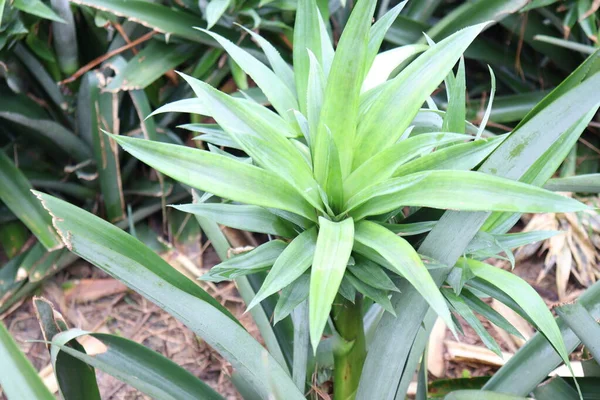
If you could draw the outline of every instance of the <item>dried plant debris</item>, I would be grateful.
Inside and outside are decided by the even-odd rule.
[[[555,271],[557,292],[561,301],[566,298],[569,279],[573,277],[582,287],[588,287],[597,281],[600,276],[600,269],[598,265],[600,246],[600,215],[592,209],[576,213],[559,213],[539,214],[532,217],[527,223],[523,231],[552,230],[562,231],[562,233],[544,241],[531,244],[521,247],[515,254],[517,261],[526,259],[536,254],[541,254],[545,252],[544,268],[539,274],[537,281],[539,283],[543,279],[553,270]],[[594,206],[598,201],[597,197],[584,201]]]

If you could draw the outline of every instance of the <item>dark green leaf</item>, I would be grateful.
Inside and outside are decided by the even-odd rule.
[[[502,358],[502,353],[498,344],[488,332],[463,299],[458,296],[451,290],[442,288],[442,292],[457,313],[464,318],[466,322],[470,325],[481,339],[486,347]]]
[[[62,241],[53,228],[51,218],[31,193],[32,187],[28,181],[22,173],[2,150],[0,152],[0,198],[5,205],[31,230],[45,247],[50,250],[54,250],[63,247]]]
[[[73,329],[59,334],[52,339],[52,357],[57,358],[63,352],[121,380],[153,398],[202,399],[218,400],[223,398],[209,386],[184,369],[162,355],[135,342],[119,336],[107,334],[86,332],[77,329]],[[68,346],[75,339],[83,337],[88,335],[98,340],[104,345],[100,353],[93,355],[87,355],[86,353]]]
[[[15,0],[12,4],[14,7],[26,13],[40,17],[46,19],[62,23],[66,22],[61,18],[50,8],[41,1],[39,0]]]
[[[571,304],[565,304],[555,308],[556,312],[575,333],[579,337],[586,347],[587,350],[591,353],[595,360],[600,360],[600,342],[598,341],[600,337],[600,327],[597,322],[579,302],[576,302]]]
[[[52,358],[52,364],[59,386],[61,397],[66,400],[75,400],[83,398],[94,400],[101,400],[94,369],[76,358],[66,353],[62,353]],[[66,322],[49,301],[43,298],[34,297],[33,302],[37,318],[41,328],[44,339],[47,343],[48,350],[50,350],[49,342],[51,342],[55,336],[68,329]],[[82,345],[75,341],[69,345],[74,349],[85,354],[85,351]]]
[[[359,256],[354,256],[355,261],[355,265],[348,265],[348,270],[357,278],[374,288],[386,291],[398,291],[398,289],[390,278],[379,265],[366,258]]]

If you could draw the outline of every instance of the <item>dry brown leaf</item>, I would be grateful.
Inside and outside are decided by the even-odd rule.
[[[67,302],[83,303],[98,300],[98,299],[112,295],[126,292],[128,289],[126,285],[119,281],[111,278],[107,279],[84,279],[77,281],[76,285],[65,292]]]
[[[525,339],[525,340],[517,336],[509,335],[510,338],[517,348],[519,348],[524,344],[526,340],[532,337],[535,332],[529,323],[523,319],[523,318],[510,308],[502,303],[494,299],[491,304],[492,308],[502,315],[506,320],[514,326]]]
[[[556,282],[558,298],[562,301],[566,298],[569,279],[572,275],[583,287],[590,287],[600,276],[599,262],[600,258],[600,216],[595,210],[587,210],[580,213],[539,214],[530,217],[523,232],[542,230],[559,230],[565,232],[561,235],[557,235],[547,240],[543,244],[537,243],[517,249],[515,253],[516,259],[520,261],[532,256],[536,251],[547,251],[544,263],[544,267],[537,279],[538,284],[556,265]],[[596,198],[581,199],[587,204],[594,204],[599,200]]]
[[[558,222],[554,216],[554,214],[538,214],[533,216],[523,230],[523,232],[527,232],[545,230],[558,230]],[[539,249],[545,250],[547,245],[547,241],[545,242],[537,242],[522,247],[516,250],[515,255],[516,260],[519,261],[526,259],[534,255]]]
[[[565,298],[569,278],[572,271],[572,257],[568,247],[564,245],[559,251],[556,260],[556,278],[557,292],[558,296],[561,301]]]
[[[600,0],[594,0],[589,10],[588,10],[581,16],[580,20],[586,19],[587,18],[596,12],[600,7]]]
[[[439,379],[445,375],[445,361],[444,356],[445,348],[444,343],[447,327],[439,317],[435,323],[429,338],[427,357],[427,367],[429,372]]]
[[[484,347],[461,343],[450,340],[446,340],[445,343],[447,349],[447,353],[450,360],[456,362],[470,362],[495,366],[502,366],[515,354],[511,353],[502,352],[502,358],[490,350]]]

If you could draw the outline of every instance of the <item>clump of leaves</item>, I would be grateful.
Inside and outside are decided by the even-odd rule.
[[[273,66],[272,70],[226,39],[212,34],[264,92],[276,112],[246,99],[233,98],[200,81],[184,75],[198,97],[193,112],[213,117],[217,122],[219,133],[231,141],[230,147],[244,150],[252,159],[253,166],[223,154],[165,145],[117,136],[112,136],[126,150],[166,174],[227,199],[255,207],[238,204],[177,206],[182,210],[210,215],[219,223],[218,212],[243,210],[262,224],[250,220],[246,229],[293,239],[289,246],[280,245],[276,253],[286,262],[276,263],[254,304],[291,284],[310,268],[311,338],[315,348],[326,323],[332,303],[343,279],[351,255],[375,260],[375,264],[407,278],[427,296],[432,306],[453,326],[446,305],[420,258],[407,241],[396,235],[386,221],[399,214],[404,206],[465,210],[548,212],[553,210],[578,211],[588,208],[579,202],[532,186],[474,171],[465,171],[477,165],[486,153],[480,150],[469,168],[444,169],[439,162],[452,152],[486,146],[490,151],[504,138],[478,139],[465,135],[464,115],[454,126],[451,113],[446,114],[444,126],[450,131],[414,133],[413,121],[431,92],[443,81],[468,45],[487,24],[482,24],[462,30],[430,48],[393,79],[382,82],[362,93],[364,79],[371,68],[388,22],[400,7],[371,27],[374,2],[363,1],[358,3],[334,53],[323,22],[307,0],[307,12],[300,8],[295,36],[294,71],[290,69],[265,42],[261,43]],[[258,248],[247,255],[245,266],[222,264],[209,273],[207,279],[220,279],[267,269],[263,260],[272,250]]]
[[[210,148],[203,150],[116,135],[111,136],[126,151],[166,175],[198,189],[227,200],[221,203],[200,202],[175,207],[214,223],[277,237],[245,254],[225,260],[203,278],[215,281],[257,276],[268,270],[248,308],[262,306],[272,296],[277,299],[275,321],[294,311],[294,355],[292,364],[279,355],[284,343],[268,336],[272,356],[261,357],[260,348],[210,296],[172,271],[130,237],[61,201],[39,193],[68,249],[106,269],[183,320],[223,354],[262,397],[302,398],[306,384],[308,337],[314,352],[328,346],[334,362],[334,391],[336,398],[388,398],[398,392],[403,368],[411,374],[423,351],[414,336],[438,314],[454,332],[453,311],[468,318],[494,351],[498,347],[473,316],[473,309],[509,331],[512,326],[492,312],[476,293],[497,296],[531,320],[566,364],[570,361],[560,331],[543,301],[528,284],[508,272],[481,262],[496,246],[500,253],[532,238],[503,235],[516,213],[581,211],[589,208],[578,201],[539,188],[556,170],[571,146],[567,139],[578,136],[595,113],[600,99],[595,87],[600,81],[597,69],[583,68],[530,113],[511,135],[495,136],[465,122],[465,77],[461,55],[488,23],[468,27],[434,44],[405,47],[384,56],[376,55],[387,30],[405,4],[401,3],[371,26],[376,1],[362,0],[356,4],[335,50],[314,0],[300,0],[294,33],[294,63],[293,70],[267,41],[249,31],[263,50],[270,67],[225,38],[207,31],[262,90],[272,109],[249,99],[232,97],[199,80],[183,75],[198,98],[170,104],[159,111],[186,111],[213,118],[217,124],[188,124]],[[449,102],[447,112],[438,111],[428,97],[445,80]],[[383,320],[367,318],[377,329],[368,351],[362,312],[364,298],[370,299],[365,307]],[[401,71],[395,75],[376,73],[391,63]],[[431,246],[454,217],[453,231]],[[419,250],[431,257],[418,254],[419,235],[433,229]],[[451,245],[456,236],[465,242],[463,248]],[[434,210],[452,210],[439,220]],[[570,106],[574,98],[583,99],[575,111]],[[298,390],[290,389],[288,367]],[[388,342],[403,353],[386,352]],[[393,328],[397,343],[384,333]],[[490,215],[482,233],[475,235]],[[395,364],[390,369],[384,357]],[[403,329],[415,328],[402,336]]]
[[[190,127],[204,134],[200,139],[244,151],[251,159],[251,164],[220,152],[204,151],[117,136],[112,136],[126,151],[173,178],[236,203],[215,205],[195,204],[176,207],[224,223],[224,214],[245,213],[233,227],[279,236],[286,240],[271,241],[242,256],[228,260],[212,269],[204,279],[223,280],[271,269],[250,307],[281,290],[304,283],[301,299],[308,297],[310,337],[315,352],[331,314],[334,330],[349,342],[355,340],[356,323],[363,329],[359,318],[344,318],[358,303],[354,293],[358,291],[393,312],[387,295],[395,289],[392,281],[401,276],[410,282],[454,331],[454,324],[446,301],[427,269],[437,267],[429,259],[424,262],[408,241],[394,233],[401,228],[389,224],[402,215],[403,206],[476,211],[527,212],[578,211],[588,208],[579,202],[533,186],[472,170],[503,140],[503,136],[481,139],[482,126],[475,137],[466,135],[464,116],[464,65],[460,65],[456,77],[451,69],[471,42],[487,26],[486,22],[460,31],[438,43],[432,43],[424,53],[392,79],[380,75],[363,87],[370,70],[379,67],[376,55],[387,28],[401,10],[403,3],[371,26],[375,1],[358,2],[335,50],[314,2],[304,0],[299,7],[294,38],[294,70],[290,68],[268,42],[253,34],[271,64],[272,69],[225,38],[207,31],[260,87],[275,111],[247,99],[235,99],[196,79],[182,74],[198,96],[190,111],[214,118],[215,126],[198,125]],[[453,106],[445,116],[438,132],[424,132],[413,124],[428,96],[446,77]],[[400,65],[411,53],[401,53],[392,61]],[[349,361],[347,353],[340,362],[361,363],[361,356]],[[337,313],[330,314],[334,303],[344,303]],[[349,353],[365,354],[357,343]],[[310,284],[301,278],[310,273]],[[424,49],[413,49],[412,55]]]

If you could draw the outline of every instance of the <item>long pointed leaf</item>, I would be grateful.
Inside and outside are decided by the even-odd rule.
[[[57,122],[50,120],[30,118],[22,114],[14,112],[0,112],[0,117],[7,119],[24,127],[31,129],[45,139],[50,141],[67,156],[72,158],[79,162],[85,161],[91,158],[91,152],[89,148],[80,138]]]
[[[496,267],[471,259],[465,259],[465,261],[473,273],[478,277],[491,283],[508,294],[514,301],[518,303],[535,323],[538,328],[550,342],[564,361],[568,364],[568,353],[561,336],[560,331],[551,313],[544,302],[541,298],[530,285],[520,278],[513,274]]]
[[[524,212],[565,212],[586,210],[587,206],[575,200],[526,184],[473,171],[425,171],[389,180],[362,191],[348,201],[347,210],[357,220],[366,216],[382,214],[406,206],[421,206],[459,210],[479,211],[502,210],[520,210]]]
[[[59,357],[62,351],[134,387],[144,393],[155,398],[198,399],[216,400],[224,399],[209,386],[181,367],[162,355],[135,342],[115,335],[87,332],[74,329],[57,334],[52,340],[52,352],[53,358]],[[73,340],[88,335],[98,340],[104,345],[104,351],[94,355],[89,355],[66,345]]]
[[[12,5],[17,9],[29,14],[60,23],[64,23],[66,22],[49,7],[39,0],[15,0]]]
[[[227,259],[216,265],[207,273],[201,277],[202,280],[217,282],[228,280],[265,270],[272,266],[286,247],[286,243],[280,240],[274,240],[265,243],[244,254]]]
[[[77,400],[83,398],[94,400],[101,400],[101,398],[94,368],[75,358],[66,353],[63,353],[55,357],[51,357],[52,365],[59,387],[61,398],[65,400]],[[50,341],[57,335],[62,332],[68,330],[66,322],[61,314],[57,312],[51,302],[43,298],[34,297],[33,302],[35,313],[41,328],[44,340],[47,342],[46,347],[51,351]],[[68,345],[85,354],[86,352],[80,343],[75,341]]]
[[[273,319],[275,324],[287,317],[294,309],[308,298],[310,283],[310,274],[304,274],[282,290],[274,312],[274,316]]]
[[[390,278],[379,265],[365,258],[357,256],[354,256],[355,260],[355,265],[349,265],[348,270],[355,276],[367,284],[377,289],[388,291],[398,291],[397,287]]]
[[[329,221],[320,216],[319,221],[320,227],[316,244],[311,272],[310,285],[309,318],[311,344],[315,353],[316,351],[329,316],[333,302],[340,286],[352,249],[354,237],[354,221],[350,218],[338,223]]]
[[[192,98],[190,99],[184,99],[165,104],[154,111],[147,117],[151,117],[161,113],[184,113],[197,114],[210,117],[211,113],[208,106],[198,98]]]
[[[206,22],[201,18],[193,13],[174,8],[170,8],[164,5],[157,3],[123,0],[73,0],[72,2],[76,4],[90,7],[121,16],[162,33],[187,39],[193,41],[213,46],[217,43],[207,35],[194,28],[205,26]],[[214,26],[213,31],[220,33],[228,32],[227,31]]]
[[[384,290],[376,288],[370,285],[359,279],[351,273],[348,273],[343,277],[348,280],[355,290],[361,293],[366,297],[372,300],[376,303],[380,305],[384,310],[390,313],[395,316],[396,314],[390,301],[388,292]]]
[[[576,303],[562,305],[556,308],[556,312],[577,335],[585,345],[587,350],[591,353],[595,360],[600,360],[600,344],[598,341],[600,337],[600,327],[597,322],[579,302],[574,302]]]
[[[466,89],[466,83],[464,57],[460,59],[458,70],[455,78],[452,72],[450,74],[451,79],[446,78],[446,88],[448,100],[448,104],[442,130],[446,132],[457,132],[461,133],[465,132],[465,125],[466,111],[465,107]]]
[[[285,249],[278,257],[260,289],[253,300],[248,306],[249,310],[266,298],[294,282],[298,278],[309,268],[313,261],[317,237],[317,233],[316,228],[311,228],[296,237]]]
[[[289,110],[298,109],[298,105],[295,96],[287,85],[270,69],[247,52],[220,35],[203,29],[202,31],[214,38],[227,52],[233,59],[256,83],[263,92],[280,115],[286,116]]]
[[[307,100],[307,89],[309,70],[309,58],[307,50],[311,50],[315,55],[321,64],[323,61],[324,53],[323,49],[328,45],[322,42],[323,39],[320,26],[322,23],[315,0],[299,0],[297,8],[294,30],[294,50],[293,55],[294,73],[300,110],[304,114],[306,114]]]
[[[375,154],[398,140],[417,113],[425,100],[441,82],[440,76],[445,77],[468,46],[488,24],[484,23],[467,28],[458,32],[433,46],[408,66],[384,88],[360,121],[355,148],[354,169]],[[389,113],[390,109],[404,110],[400,113]]]
[[[442,291],[444,295],[448,300],[456,312],[461,315],[474,330],[481,339],[486,347],[502,358],[501,350],[498,344],[485,328],[479,320],[467,305],[463,299],[458,296],[451,290],[443,288]]]
[[[316,57],[310,50],[307,50],[309,57],[309,68],[306,93],[306,118],[308,122],[309,131],[308,135],[309,139],[308,143],[312,150],[314,152],[322,107],[326,81],[323,70]]]
[[[69,0],[51,0],[52,9],[59,15],[61,20],[52,22],[52,39],[60,68],[65,75],[70,75],[75,73],[79,67],[79,56],[78,45],[75,22],[73,14],[71,10]]]
[[[486,303],[466,288],[461,291],[461,297],[472,310],[481,315],[487,320],[500,328],[513,335],[524,339],[522,335],[507,319]]]
[[[123,148],[137,158],[163,173],[193,187],[236,201],[267,207],[279,208],[316,220],[314,211],[307,202],[300,197],[296,190],[275,174],[227,157],[187,147],[160,143],[120,136],[112,136]]]
[[[443,297],[417,253],[408,242],[378,224],[368,221],[362,221],[356,224],[355,241],[362,245],[374,250],[388,262],[394,269],[399,274],[409,281],[428,301],[431,306],[452,330],[454,326],[449,310]],[[361,253],[361,248],[355,248],[355,251]]]
[[[79,132],[86,137],[91,138],[94,158],[96,163],[107,219],[112,222],[116,222],[125,218],[125,203],[122,186],[118,147],[117,143],[101,131],[108,131],[119,135],[120,122],[118,117],[119,101],[118,94],[108,93],[100,93],[100,82],[95,72],[86,74],[82,83],[78,99],[78,122]]]
[[[316,208],[321,208],[321,201],[317,183],[314,179],[309,165],[298,150],[281,132],[285,126],[284,121],[263,107],[253,102],[235,99],[217,90],[205,83],[190,77],[182,75],[192,87],[195,92],[209,108],[212,116],[227,133],[261,166],[279,175],[297,189],[299,194],[304,197]]]
[[[352,163],[354,138],[357,124],[360,92],[366,67],[368,43],[370,26],[376,3],[374,0],[360,0],[352,12],[340,39],[335,54],[327,82],[320,120],[319,129],[317,135],[327,135],[326,129],[329,129],[338,151],[343,179],[350,173]],[[319,149],[319,144],[326,146],[326,142],[316,139],[317,146],[314,154],[315,162],[315,173],[319,175],[319,166],[328,166],[318,161],[318,157],[328,149]]]
[[[55,224],[71,251],[119,279],[184,323],[224,357],[262,397],[269,397],[274,381],[279,392],[284,392],[288,398],[299,400],[304,398],[287,374],[273,357],[238,324],[227,310],[197,285],[186,278],[170,266],[159,256],[144,246],[141,242],[107,222],[63,201],[48,195],[37,193],[54,218]]]
[[[225,226],[246,231],[275,235],[289,238],[295,236],[297,232],[292,224],[261,207],[248,205],[241,205],[213,203],[200,203],[194,204],[176,205],[172,207],[181,211],[209,219]]]
[[[372,65],[375,59],[387,32],[407,3],[407,0],[405,0],[398,4],[378,19],[371,27],[369,33],[369,39],[365,69],[368,70]]]
[[[345,196],[349,199],[361,190],[367,187],[380,182],[391,177],[399,167],[414,158],[426,154],[437,147],[461,141],[468,140],[471,136],[451,133],[426,133],[420,135],[414,136],[393,145],[374,156],[359,167],[348,177],[344,183]]]
[[[127,64],[119,70],[106,86],[105,90],[110,92],[127,91],[140,89],[144,89],[149,86],[170,70],[174,69],[198,53],[200,46],[196,44],[185,43],[183,44],[170,44],[159,41],[152,41],[132,58],[128,60]]]
[[[281,56],[278,50],[267,40],[255,32],[243,26],[241,26],[258,44],[262,49],[270,63],[271,67],[275,73],[288,87],[295,96],[296,93],[296,89],[293,70],[285,60]]]
[[[472,142],[461,144],[457,144],[426,155],[403,165],[394,172],[393,177],[402,176],[422,171],[433,170],[470,170],[476,167],[500,145],[505,137],[492,137],[494,138],[480,139]]]

